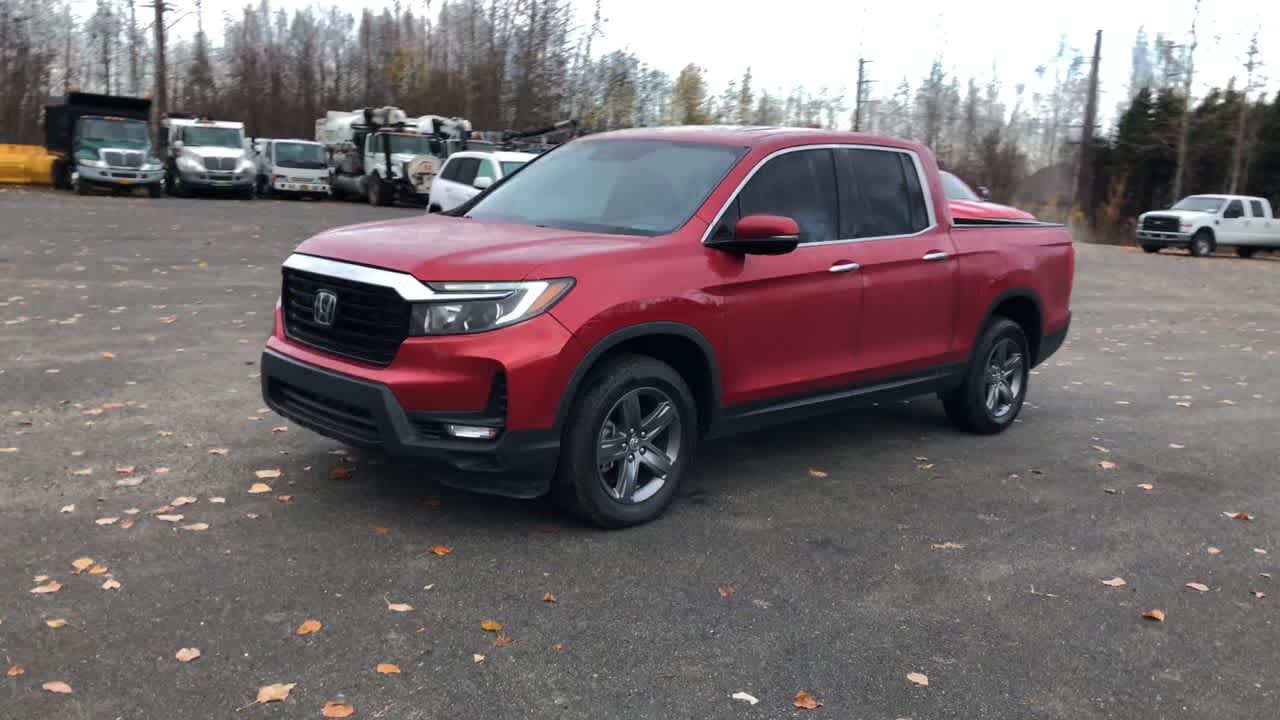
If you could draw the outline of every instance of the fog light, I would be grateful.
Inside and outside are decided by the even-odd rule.
[[[445,427],[447,433],[454,437],[464,439],[479,439],[486,440],[495,438],[499,432],[497,428],[480,426],[474,426],[451,424],[446,424]]]

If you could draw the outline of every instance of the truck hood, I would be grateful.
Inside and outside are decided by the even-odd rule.
[[[1142,214],[1144,216],[1158,215],[1164,217],[1175,217],[1180,219],[1191,220],[1202,219],[1214,214],[1209,212],[1190,210],[1177,210],[1169,209],[1167,210],[1160,210],[1152,211]]]
[[[182,154],[195,157],[218,157],[243,158],[246,154],[243,149],[220,146],[183,146]]]
[[[570,275],[580,263],[602,261],[599,256],[641,253],[651,247],[656,238],[635,236],[600,234],[434,215],[422,217],[370,223],[337,228],[312,237],[298,247],[296,252],[408,273],[423,281],[511,281],[534,277],[554,277]]]

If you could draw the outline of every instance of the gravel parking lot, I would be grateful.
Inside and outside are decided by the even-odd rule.
[[[277,293],[278,263],[306,236],[327,227],[422,212],[342,203],[95,197],[9,188],[0,197],[0,670],[0,716],[16,718],[320,717],[326,701],[346,701],[357,718],[1053,718],[1274,717],[1280,704],[1280,540],[1280,259],[1190,258],[1184,252],[1146,256],[1135,248],[1079,246],[1072,332],[1064,349],[1034,373],[1028,406],[1014,429],[995,438],[956,434],[933,398],[816,420],[705,445],[692,482],[660,521],[623,532],[598,532],[560,514],[546,503],[503,500],[444,489],[410,465],[359,455],[264,411],[256,366]],[[294,683],[285,701],[254,705],[259,687]],[[796,708],[799,690],[822,707]],[[184,647],[200,650],[188,663],[174,657]],[[41,689],[57,680],[71,693]]]

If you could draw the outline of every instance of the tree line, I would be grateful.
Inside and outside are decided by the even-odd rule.
[[[1136,32],[1126,99],[1116,106],[1113,127],[1092,139],[1090,183],[1078,187],[1091,53],[1062,38],[1033,69],[1032,81],[1005,87],[995,66],[986,78],[960,77],[939,55],[923,78],[876,79],[873,92],[842,87],[762,88],[747,67],[720,88],[711,88],[707,70],[691,63],[673,75],[629,51],[600,52],[606,20],[600,0],[586,18],[578,17],[570,0],[449,0],[417,10],[400,3],[378,10],[319,4],[289,11],[263,0],[217,18],[192,1],[167,8],[164,74],[168,109],[242,121],[257,136],[313,137],[315,120],[327,110],[393,104],[415,114],[459,115],[485,130],[528,129],[574,116],[587,131],[665,124],[735,123],[853,128],[917,140],[932,148],[940,163],[974,185],[986,185],[997,200],[1021,204],[1049,218],[1066,219],[1073,209],[1101,226],[1122,224],[1139,212],[1170,203],[1182,122],[1190,121],[1181,188],[1187,193],[1238,189],[1280,200],[1280,98],[1265,103],[1252,86],[1254,76],[1202,95],[1187,112],[1186,91],[1194,45],[1163,35]],[[0,141],[40,142],[40,107],[69,87],[116,94],[156,96],[154,5],[136,0],[97,0],[90,15],[76,18],[68,0],[0,0]]]

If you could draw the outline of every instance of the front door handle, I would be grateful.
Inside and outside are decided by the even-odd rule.
[[[829,272],[834,273],[843,273],[858,270],[861,266],[855,262],[840,262],[829,267]]]
[[[926,261],[940,261],[945,259],[948,257],[948,253],[944,251],[932,251],[925,254],[922,259]]]

